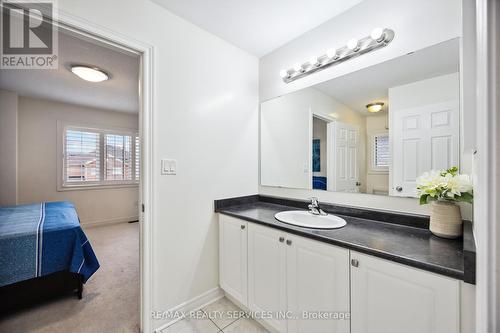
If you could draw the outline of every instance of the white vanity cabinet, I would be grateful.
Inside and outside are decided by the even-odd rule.
[[[396,263],[351,251],[351,333],[460,333],[459,281],[457,280]]]
[[[316,332],[349,333],[349,250],[309,239],[287,234],[287,281],[287,298],[288,310],[299,315],[300,319],[288,321],[288,333],[312,333]],[[326,315],[330,318],[317,318],[316,315]],[[303,311],[307,312],[307,316],[302,316]]]
[[[278,230],[261,226],[249,222],[248,237],[248,306],[250,310],[263,314],[269,312],[273,316],[267,316],[263,320],[279,332],[286,332],[287,323],[285,318],[279,318],[274,314],[283,313],[287,310],[286,297],[286,233]]]
[[[220,285],[224,291],[250,310],[257,312],[266,326],[276,332],[299,333],[445,333],[460,333],[460,284],[458,280],[436,274],[295,235],[276,229],[226,216],[220,215]],[[318,314],[329,315],[331,319],[317,318]],[[290,319],[289,315],[298,315],[298,319]],[[308,315],[303,317],[303,311]]]
[[[219,221],[219,271],[220,287],[224,290],[240,303],[246,305],[248,296],[247,279],[247,271],[248,267],[247,262],[247,234],[248,224],[246,221],[234,218],[229,216],[221,215]]]

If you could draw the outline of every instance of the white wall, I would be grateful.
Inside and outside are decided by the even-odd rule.
[[[389,113],[392,109],[396,110],[416,107],[450,101],[459,101],[459,73],[454,73],[419,81],[404,85],[389,88]]]
[[[366,168],[367,172],[366,177],[366,193],[372,194],[373,193],[384,193],[388,194],[389,190],[389,172],[373,171],[371,169],[373,158],[373,142],[372,135],[378,134],[387,133],[388,121],[388,112],[380,114],[366,116],[366,152],[367,150]]]
[[[17,200],[17,128],[18,116],[17,112],[18,104],[18,97],[16,93],[0,90],[0,206],[5,205],[15,205]]]
[[[153,182],[154,209],[152,225],[153,235],[153,310],[166,310],[194,298],[218,286],[218,228],[216,215],[213,211],[213,199],[257,193],[258,186],[258,60],[253,56],[173,15],[161,7],[148,0],[125,0],[120,2],[91,0],[67,0],[57,2],[63,11],[124,35],[149,44],[155,48],[154,93],[153,163],[154,167]],[[160,176],[160,158],[173,158],[178,160],[177,176]],[[156,321],[153,326],[158,327],[162,322]]]
[[[64,121],[77,124],[92,124],[103,126],[138,129],[138,115],[107,111],[46,100],[26,97],[19,97],[18,110],[18,204],[47,201],[69,200],[75,204],[82,224],[96,224],[138,220],[138,186],[109,189],[93,189],[57,191],[57,165],[58,161],[57,150],[57,121]]]
[[[268,186],[278,186],[290,188],[300,188],[304,189],[313,187],[310,172],[312,168],[312,145],[311,141],[313,127],[312,114],[354,125],[359,128],[360,144],[358,155],[360,180],[364,185],[365,177],[365,132],[365,117],[317,89],[309,88],[264,102],[261,106],[261,184]]]
[[[460,18],[461,14],[461,2],[453,0],[434,1],[430,0],[365,0],[356,6],[263,57],[260,61],[260,97],[262,101],[323,82],[363,68],[368,67],[447,40],[461,36]],[[329,68],[289,84],[284,84],[279,75],[280,69],[290,67],[296,62],[306,61],[312,55],[322,55],[327,48],[343,46],[349,38],[367,36],[373,28],[378,26],[390,28],[395,31],[395,38],[388,47]],[[304,199],[313,195],[318,196],[320,200],[343,204],[406,212],[428,214],[428,207],[419,205],[416,199],[396,198],[363,194],[339,193],[270,188],[260,186],[260,193]]]

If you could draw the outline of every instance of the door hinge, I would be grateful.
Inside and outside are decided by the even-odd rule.
[[[144,214],[145,211],[145,205],[143,204],[141,204],[141,209]]]

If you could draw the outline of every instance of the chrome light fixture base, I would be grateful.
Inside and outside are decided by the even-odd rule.
[[[387,46],[394,38],[395,34],[393,30],[389,29],[384,29],[379,38],[375,39],[370,35],[359,40],[357,45],[349,47],[347,45],[336,50],[332,57],[331,50],[329,50],[329,54],[325,54],[317,58],[318,62],[315,64],[311,64],[310,62],[306,62],[301,65],[299,70],[292,68],[288,69],[283,73],[282,78],[285,83],[289,83],[306,76],[329,67],[370,52]]]

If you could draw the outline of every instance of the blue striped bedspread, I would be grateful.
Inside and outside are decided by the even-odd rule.
[[[90,243],[80,226],[78,217],[74,205],[69,202],[48,202],[34,204],[0,207],[0,287],[25,280],[46,275],[60,271],[67,271],[82,274],[84,282],[98,270],[99,264]]]

